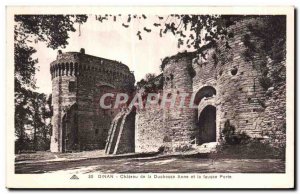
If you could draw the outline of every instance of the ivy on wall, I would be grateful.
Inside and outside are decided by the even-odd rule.
[[[261,72],[261,76],[259,77],[259,81],[262,87],[266,90],[271,87],[277,88],[279,86],[285,83],[286,77],[286,68],[284,62],[286,58],[286,18],[283,16],[266,16],[262,18],[263,22],[262,25],[249,25],[247,26],[249,30],[250,34],[246,34],[243,38],[243,42],[246,47],[246,49],[243,53],[245,60],[252,63],[254,68]]]

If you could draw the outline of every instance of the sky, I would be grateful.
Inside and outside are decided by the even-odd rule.
[[[97,21],[94,15],[89,15],[88,21],[80,26],[80,34],[79,31],[79,24],[75,24],[76,32],[69,33],[70,38],[68,40],[69,44],[63,49],[59,48],[64,52],[72,51],[79,52],[80,48],[84,48],[86,54],[92,55],[118,61],[120,61],[128,66],[134,73],[136,81],[141,80],[148,73],[155,73],[157,76],[160,72],[160,68],[161,60],[168,56],[174,55],[185,50],[186,48],[177,49],[177,37],[170,33],[164,34],[163,38],[159,36],[159,30],[153,27],[153,23],[159,19],[155,16],[149,17],[145,20],[136,20],[127,28],[122,27],[122,23],[126,23],[127,17],[118,18],[116,22],[110,21],[101,22]],[[37,51],[34,56],[40,61],[36,64],[39,68],[39,70],[36,74],[36,79],[37,91],[49,94],[52,92],[50,69],[50,63],[56,59],[58,49],[54,50],[50,48],[47,48],[45,43],[41,42],[34,45]],[[142,40],[139,40],[136,34],[139,29],[142,33]],[[144,27],[151,28],[152,32],[148,33],[143,30]]]

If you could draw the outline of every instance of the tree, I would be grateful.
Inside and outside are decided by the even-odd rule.
[[[45,103],[44,100],[35,102],[39,94],[37,94],[32,91],[36,89],[35,82],[35,74],[38,69],[36,66],[38,59],[33,59],[32,55],[37,52],[33,44],[39,41],[45,42],[49,48],[55,49],[59,47],[64,48],[68,43],[67,41],[69,37],[68,32],[74,32],[75,30],[74,26],[76,23],[80,25],[86,21],[88,17],[85,15],[15,15],[14,38],[14,55],[15,63],[14,61],[15,70],[14,75],[15,81],[15,123],[16,127],[15,132],[17,138],[16,141],[16,150],[17,152],[22,149],[29,149],[28,144],[28,133],[25,132],[32,128],[29,128],[32,122],[37,126],[32,129],[37,130],[34,132],[35,136],[39,125],[46,124],[40,120],[40,115],[36,114],[43,114],[39,111],[37,111],[37,103]],[[34,139],[36,146],[37,142],[37,135]]]
[[[228,37],[227,27],[231,26],[236,21],[240,19],[240,17],[236,16],[207,15],[175,14],[164,16],[155,16],[152,26],[145,26],[138,30],[136,35],[140,40],[144,39],[141,37],[146,33],[150,33],[156,31],[158,32],[160,37],[164,37],[164,34],[170,33],[177,37],[178,43],[178,49],[182,46],[186,46],[188,48],[193,48],[197,50],[202,46],[210,42],[214,42],[222,38]],[[127,18],[126,22],[122,23],[123,28],[127,28],[136,21],[147,20],[149,17],[143,14],[141,15],[131,14],[124,16],[120,15],[110,15],[107,14],[103,15],[97,15],[95,18],[101,22],[109,21],[110,20],[115,22],[122,19],[123,16]]]
[[[146,82],[150,81],[156,77],[156,74],[152,73],[147,73],[145,76],[145,80]]]
[[[264,25],[248,26],[250,32],[255,36],[259,38],[262,43],[261,45],[255,43],[250,35],[244,38],[244,43],[247,48],[244,55],[246,60],[253,61],[253,57],[260,55],[263,59],[261,63],[254,64],[254,68],[261,72],[260,83],[266,90],[270,87],[275,87],[285,83],[285,65],[281,62],[285,60],[286,52],[286,20],[285,16],[275,16],[269,15],[263,16],[247,15],[207,15],[177,14],[172,14],[164,16],[156,16],[151,18],[153,21],[153,25],[143,26],[137,30],[137,39],[142,40],[144,35],[148,33],[158,32],[160,37],[164,37],[164,34],[170,33],[176,37],[178,42],[178,48],[182,47],[194,49],[195,53],[205,58],[202,47],[214,46],[220,39],[224,43],[226,48],[231,49],[227,40],[234,37],[233,33],[228,30],[230,26],[241,20],[249,18],[260,19],[264,20]],[[122,25],[124,28],[128,28],[136,22],[140,23],[140,21],[149,19],[149,16],[132,14],[126,15],[97,15],[95,18],[101,22],[109,21],[110,20],[116,22],[120,20],[123,21]],[[276,70],[270,73],[267,67],[267,60],[265,60],[266,56],[270,57],[272,60],[272,64]],[[162,71],[164,68],[164,60],[161,66]],[[128,19],[124,23],[124,17]],[[140,84],[144,82],[146,80],[141,80]],[[219,59],[215,58],[217,62]]]

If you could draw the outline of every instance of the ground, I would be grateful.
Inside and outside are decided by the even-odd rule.
[[[70,153],[60,153],[40,152],[32,154],[21,154],[16,156],[15,171],[17,173],[31,174],[34,173],[60,173],[60,172],[73,174],[76,173],[215,173],[238,173],[242,172],[247,173],[270,173],[272,172],[281,173],[285,172],[285,161],[280,159],[224,159],[219,158],[215,159],[196,155],[188,155],[184,156],[180,155],[173,155],[167,156],[148,154],[150,155],[141,155],[131,154],[120,156],[105,156],[103,151],[88,151],[90,152]]]

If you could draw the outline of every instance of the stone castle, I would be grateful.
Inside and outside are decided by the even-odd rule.
[[[81,48],[80,52],[73,52],[63,53],[59,50],[56,61],[52,62],[50,68],[52,79],[52,96],[53,112],[52,123],[51,152],[62,152],[75,149],[85,150],[92,149],[99,149],[104,148],[106,139],[110,126],[111,120],[118,114],[112,110],[103,110],[99,109],[99,99],[102,94],[113,90],[128,91],[132,91],[135,81],[134,76],[127,66],[119,62],[96,57],[85,54],[85,50]]]
[[[227,39],[228,45],[221,41],[216,44],[210,44],[201,48],[201,55],[197,52],[185,52],[163,59],[163,73],[148,83],[156,86],[171,97],[181,92],[196,93],[195,100],[198,109],[181,108],[163,109],[152,108],[143,110],[132,109],[128,110],[104,110],[99,107],[99,99],[102,94],[111,91],[120,91],[129,93],[136,92],[145,92],[145,87],[135,89],[134,85],[135,81],[134,75],[127,66],[119,62],[87,55],[83,49],[78,52],[71,52],[63,53],[59,51],[56,60],[51,63],[53,116],[52,121],[51,152],[64,152],[76,150],[82,150],[105,149],[106,154],[156,152],[163,147],[164,151],[173,152],[188,149],[193,144],[200,145],[204,143],[217,142],[223,138],[221,132],[225,122],[229,120],[236,128],[238,132],[245,132],[249,137],[263,140],[270,139],[274,131],[281,137],[285,138],[284,124],[285,120],[285,84],[276,89],[270,88],[266,91],[261,85],[258,78],[261,74],[249,61],[245,60],[242,54],[246,47],[242,38],[250,34],[247,25],[261,25],[261,21],[257,19],[247,19],[238,22],[229,29],[234,36]],[[272,71],[271,59],[268,59],[268,68]],[[253,58],[257,61],[262,60],[259,56]]]

